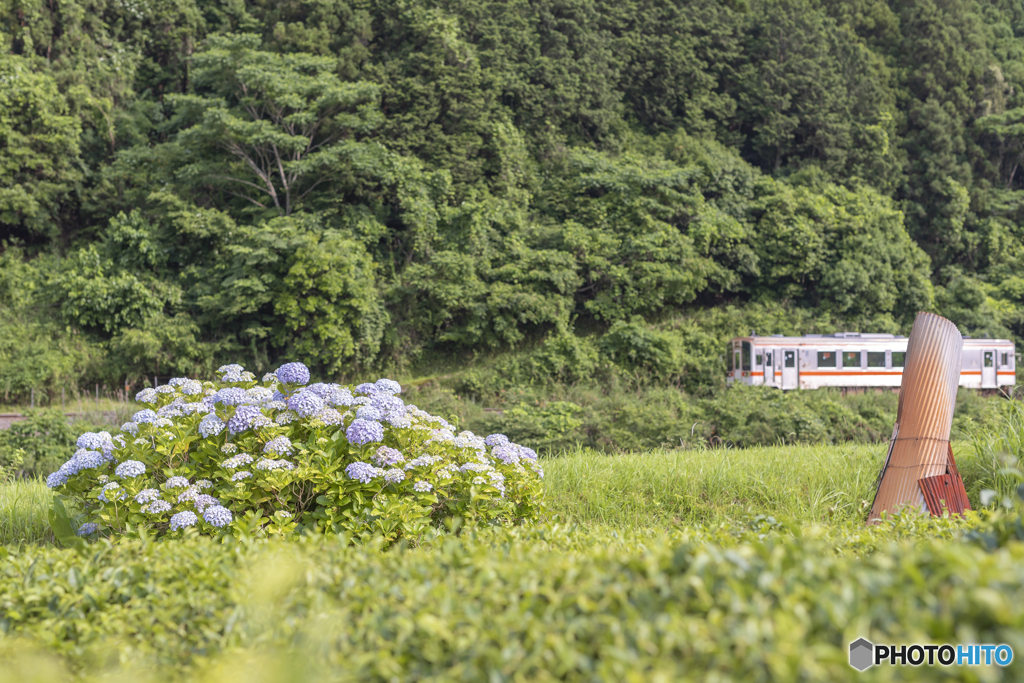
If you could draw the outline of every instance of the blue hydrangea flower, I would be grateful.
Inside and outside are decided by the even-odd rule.
[[[210,413],[212,410],[212,406],[209,406],[202,402],[195,402],[191,403],[187,403],[181,406],[182,413],[186,415],[191,415],[203,413]]]
[[[346,430],[346,436],[349,442],[356,445],[362,445],[379,442],[384,438],[383,426],[379,423],[374,421],[361,419],[355,419]]]
[[[253,405],[241,405],[236,410],[233,416],[228,420],[227,425],[228,430],[232,435],[241,433],[251,428],[255,420],[263,414],[259,408]]]
[[[300,362],[293,362],[282,365],[275,373],[279,382],[287,384],[304,385],[308,383],[310,378],[310,374],[307,366]]]
[[[237,482],[251,477],[252,476],[251,472],[245,471],[239,471],[234,474],[231,478],[231,480]]]
[[[385,471],[384,476],[385,481],[389,484],[395,484],[399,483],[405,479],[405,473],[401,469],[393,468]]]
[[[145,465],[141,462],[136,460],[127,460],[115,467],[115,475],[123,479],[140,476],[145,473],[146,469]]]
[[[197,523],[198,518],[194,512],[188,511],[183,511],[172,516],[170,520],[170,530],[178,530],[193,526]]]
[[[248,398],[247,403],[254,405],[259,405],[271,401],[274,393],[270,388],[257,386],[246,390],[246,393]]]
[[[136,394],[135,400],[140,403],[151,404],[156,404],[158,396],[156,392],[153,388],[145,388]]]
[[[161,514],[171,510],[171,505],[167,502],[163,500],[156,500],[143,510],[150,514]]]
[[[356,392],[362,394],[373,394],[377,393],[379,389],[376,384],[372,383],[363,383],[356,386],[355,389]]]
[[[312,392],[320,398],[325,401],[337,390],[337,386],[332,384],[320,383],[319,382],[307,386],[302,390],[305,391]]]
[[[241,373],[244,369],[243,365],[237,364],[229,364],[218,367],[217,373],[221,375],[231,373]]]
[[[142,505],[155,501],[160,497],[160,492],[156,489],[148,488],[139,492],[135,497],[135,501]]]
[[[222,466],[226,469],[236,469],[250,463],[254,460],[251,455],[245,453],[241,453],[222,462]]]
[[[121,431],[129,433],[135,436],[138,434],[138,425],[134,422],[126,422],[121,427]]]
[[[206,438],[220,434],[224,430],[225,426],[223,421],[213,414],[207,414],[202,420],[199,425],[198,430],[201,435]]]
[[[215,527],[221,528],[231,523],[232,519],[232,513],[226,508],[220,505],[211,505],[204,510],[202,514],[205,521]]]
[[[189,381],[188,378],[180,377],[175,377],[177,378],[172,378],[167,381],[167,385],[173,387],[178,387],[183,385]]]
[[[271,372],[272,373],[267,373],[263,376],[262,381],[265,384],[272,384],[278,381],[277,377],[275,373]]]
[[[519,462],[520,458],[518,450],[507,444],[495,446],[492,451],[492,456],[507,465],[512,465]]]
[[[293,449],[290,439],[284,436],[278,436],[266,443],[263,450],[264,453],[272,453],[280,455],[290,455]]]
[[[189,487],[189,483],[186,477],[180,476],[173,476],[166,480],[165,484],[167,489],[181,488]]]
[[[156,388],[156,392],[159,394],[171,394],[175,393],[175,387],[168,385],[162,385]]]
[[[400,394],[402,390],[399,383],[391,379],[381,378],[376,381],[375,384],[378,392],[389,394]]]
[[[426,493],[431,491],[433,487],[430,483],[422,480],[418,480],[413,486],[414,491],[422,493]]]
[[[157,414],[152,409],[145,409],[135,413],[133,416],[132,421],[137,424],[154,423],[158,418]]]
[[[77,532],[76,532],[78,536],[86,536],[91,535],[97,532],[99,528],[98,524],[90,522],[88,522],[81,525]]]
[[[302,417],[307,418],[319,413],[325,406],[323,400],[313,392],[303,390],[291,397],[288,401],[288,407]]]
[[[361,462],[354,462],[346,467],[346,475],[352,479],[357,480],[364,484],[370,483],[372,479],[383,474],[383,471],[367,463]]]

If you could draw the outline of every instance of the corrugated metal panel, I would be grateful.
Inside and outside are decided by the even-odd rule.
[[[963,339],[955,325],[947,319],[928,313],[918,313],[909,337],[897,413],[897,428],[869,517],[869,523],[877,522],[883,512],[893,513],[898,507],[910,505],[924,511],[926,501],[917,480],[945,474],[948,460],[949,438],[961,366]]]
[[[947,474],[919,479],[918,484],[926,503],[928,509],[933,516],[942,516],[944,508],[951,514],[962,514],[966,509],[970,509],[962,483],[955,474]]]

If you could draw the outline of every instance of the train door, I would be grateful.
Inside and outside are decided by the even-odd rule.
[[[982,351],[982,367],[981,371],[982,375],[982,388],[997,388],[996,350],[992,349],[987,349]]]
[[[797,349],[782,349],[778,352],[781,354],[781,388],[784,390],[793,389],[797,389],[799,385],[799,379],[797,361]]]
[[[768,386],[776,386],[776,371],[777,349],[765,349],[763,361],[764,384]]]

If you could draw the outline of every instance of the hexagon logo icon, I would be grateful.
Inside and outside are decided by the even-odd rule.
[[[864,638],[860,638],[850,644],[849,662],[851,666],[859,671],[865,670],[873,665],[873,644]]]

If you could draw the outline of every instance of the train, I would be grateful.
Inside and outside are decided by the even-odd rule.
[[[898,388],[901,382],[908,337],[890,334],[841,332],[830,334],[813,334],[796,337],[778,335],[737,337],[729,341],[726,349],[727,383],[770,386],[785,390],[808,390],[829,387],[844,388]],[[1009,340],[964,338],[960,387],[983,390],[997,390],[1015,385],[1016,354],[1013,342]]]

